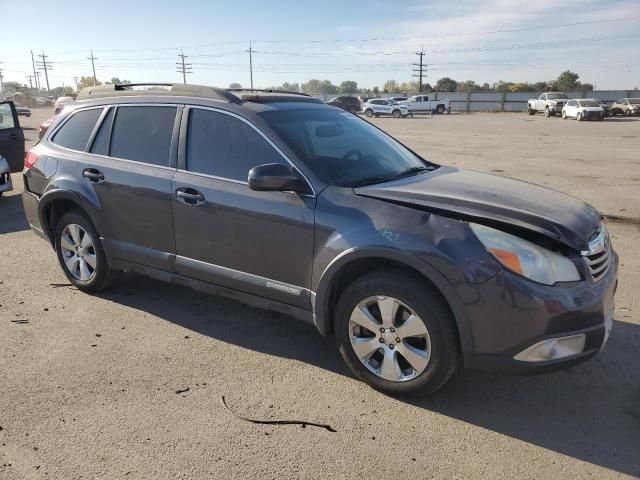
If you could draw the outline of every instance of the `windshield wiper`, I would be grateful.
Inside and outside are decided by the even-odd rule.
[[[367,177],[350,181],[345,186],[353,187],[357,187],[392,181],[403,178],[419,174],[426,171],[431,171],[434,169],[429,167],[423,166],[417,167],[412,167],[408,169],[397,174],[387,176],[371,177]]]

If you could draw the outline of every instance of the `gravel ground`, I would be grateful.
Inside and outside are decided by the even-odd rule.
[[[14,174],[15,192],[0,198],[0,429],[0,479],[163,478],[393,478],[404,475],[419,478],[608,478],[640,476],[640,259],[636,252],[640,229],[640,119],[615,118],[600,122],[580,122],[518,114],[474,114],[405,119],[379,119],[374,122],[434,161],[515,177],[554,187],[586,199],[610,217],[609,226],[622,261],[614,328],[607,348],[595,359],[569,370],[537,377],[507,377],[463,371],[436,395],[426,399],[393,399],[374,391],[352,377],[342,363],[332,340],[320,337],[311,326],[214,297],[131,275],[113,291],[91,297],[69,287],[50,246],[29,231],[20,203],[21,177]],[[237,414],[262,419],[301,419],[331,425],[337,433],[314,427],[258,425],[238,420],[221,405],[221,395]],[[37,136],[36,126],[51,113],[39,109],[23,122],[29,145]]]

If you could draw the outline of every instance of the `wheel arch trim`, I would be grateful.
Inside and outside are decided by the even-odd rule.
[[[92,195],[88,198],[76,192],[61,188],[48,190],[40,199],[38,209],[38,217],[43,231],[47,238],[53,242],[53,233],[54,225],[49,225],[49,220],[47,217],[47,210],[49,206],[58,201],[63,200],[75,204],[88,215],[93,211],[100,210],[100,203],[96,195]],[[95,224],[93,216],[90,216],[90,220],[93,222],[100,235],[100,226]]]
[[[454,317],[459,335],[460,345],[463,352],[473,352],[473,339],[469,320],[462,301],[445,276],[433,267],[423,262],[418,263],[409,256],[395,249],[382,247],[372,248],[360,248],[356,247],[342,252],[325,268],[311,297],[314,323],[322,335],[330,337],[333,333],[333,324],[330,313],[331,292],[333,284],[348,265],[357,260],[366,259],[376,259],[393,261],[419,273],[442,295]]]

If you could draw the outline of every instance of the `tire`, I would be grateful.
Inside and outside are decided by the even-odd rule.
[[[401,118],[402,115],[400,110],[393,110],[392,112],[392,116],[395,118]]]
[[[358,109],[355,107],[350,107],[349,110],[349,112],[355,115],[356,113],[357,115]]]
[[[334,318],[336,341],[343,360],[355,375],[375,389],[394,394],[420,393],[425,395],[436,391],[455,373],[461,363],[457,331],[451,313],[438,294],[417,276],[396,270],[381,270],[366,275],[357,279],[348,286],[338,300]],[[384,325],[395,325],[396,331],[385,328],[375,314],[378,302],[394,302],[399,305],[395,321]],[[412,334],[400,338],[405,319],[412,311],[417,317]],[[353,318],[360,319],[372,318],[376,323],[369,323],[371,330],[357,326],[352,320],[352,313],[366,311],[370,316],[354,314]],[[365,350],[360,352],[363,360],[356,354],[353,344],[358,345],[360,339]],[[417,356],[411,357],[417,369],[404,358],[403,351]],[[383,378],[383,372],[390,373],[393,380]],[[417,336],[419,331],[425,331],[424,338]],[[384,370],[386,360],[390,362],[388,370]],[[378,372],[373,370],[377,361]],[[373,310],[369,311],[367,305],[371,305]],[[367,354],[369,348],[374,349]]]
[[[61,266],[69,281],[80,290],[86,292],[97,292],[109,288],[120,278],[122,272],[109,268],[99,236],[90,220],[82,213],[76,210],[71,210],[62,215],[55,228],[55,249]],[[70,270],[69,263],[74,267],[74,272]],[[76,248],[74,253],[74,247],[80,247],[80,251]],[[87,234],[90,240],[85,240]]]
[[[436,113],[441,114],[443,114],[445,111],[445,109],[444,105],[440,104],[442,105],[438,105],[436,109]]]
[[[576,121],[581,121],[582,119],[582,113],[580,112],[579,111],[576,115]]]
[[[562,119],[565,119],[565,121],[567,117],[566,115],[566,111],[563,110],[562,113]]]
[[[550,112],[549,108],[545,108],[544,115],[546,117],[550,117]]]
[[[372,110],[371,109],[367,109],[365,112],[365,115],[370,118],[374,116],[374,114]]]
[[[536,114],[536,110],[531,109],[530,105],[529,107],[528,105],[527,110],[528,115],[534,115]]]

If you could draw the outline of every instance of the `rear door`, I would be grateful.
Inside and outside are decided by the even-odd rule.
[[[192,107],[183,116],[179,165],[173,184],[173,213],[177,254],[176,270],[180,273],[205,281],[305,308],[310,309],[310,285],[313,247],[315,196],[301,195],[290,192],[264,192],[251,190],[247,183],[248,171],[255,166],[272,162],[291,166],[280,151],[255,127],[236,115],[220,110]]]
[[[6,159],[12,173],[20,171],[23,166],[25,149],[24,144],[24,134],[19,122],[14,103],[11,101],[0,102],[0,155]]]
[[[173,140],[174,132],[179,132],[177,111],[181,108],[174,105],[141,104],[82,109],[74,112],[53,135],[52,142],[70,151],[74,162],[59,162],[59,168],[67,168],[70,177],[80,179],[84,188],[91,189],[98,200],[99,208],[94,220],[108,254],[112,258],[145,265],[164,270],[170,270],[170,258],[175,252],[171,203],[171,180],[175,172],[177,140]]]

